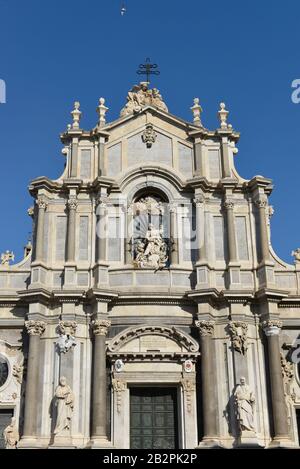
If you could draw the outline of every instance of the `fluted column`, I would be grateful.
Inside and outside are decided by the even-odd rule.
[[[67,241],[67,262],[72,263],[76,262],[75,261],[75,251],[76,229],[76,215],[77,201],[75,197],[74,196],[69,198],[67,205],[68,205],[68,218]]]
[[[204,435],[202,441],[200,442],[200,446],[216,446],[217,444],[218,433],[217,426],[217,413],[215,392],[216,386],[215,377],[214,354],[213,343],[214,325],[214,321],[206,321],[196,321],[195,325],[199,329],[200,339],[201,363],[202,393],[203,415],[203,423]]]
[[[206,256],[205,235],[205,226],[204,207],[205,198],[202,194],[196,196],[194,200],[196,207],[196,229],[197,251],[197,263],[200,263],[206,260]]]
[[[92,327],[94,335],[93,354],[92,400],[92,415],[91,438],[92,441],[96,446],[97,442],[101,445],[101,441],[104,443],[108,441],[107,428],[107,385],[106,362],[106,336],[111,323],[110,321],[106,319],[100,320],[92,320]]]
[[[176,205],[171,205],[170,208],[170,262],[171,266],[180,264],[179,263],[178,240],[177,223],[177,209]]]
[[[228,247],[229,263],[233,263],[237,262],[237,249],[235,231],[234,208],[234,203],[231,199],[226,198],[224,202],[224,207],[226,211],[226,221],[227,229],[228,243]]]
[[[261,248],[261,262],[265,262],[270,260],[269,248],[268,229],[266,215],[267,200],[265,198],[261,198],[257,200],[256,199],[255,203],[258,208],[259,218],[259,228]]]
[[[277,320],[270,320],[262,322],[262,327],[267,337],[268,354],[269,362],[269,372],[271,389],[272,411],[274,431],[274,444],[284,444],[289,438],[288,418],[284,392],[284,386],[282,374],[280,350],[279,337],[280,330],[282,327],[282,322]]]
[[[107,219],[106,221],[107,213],[107,207],[104,199],[100,197],[96,201],[97,226],[96,229],[96,259],[97,263],[106,263],[107,257],[107,251],[106,247],[107,237]]]
[[[25,322],[25,326],[28,334],[29,334],[29,345],[26,384],[25,401],[24,430],[24,438],[29,439],[34,439],[37,435],[37,414],[38,404],[41,398],[41,389],[39,386],[39,376],[41,372],[39,364],[40,354],[40,338],[44,331],[46,326],[45,322],[30,320]]]
[[[43,250],[44,234],[45,212],[47,207],[47,203],[43,197],[40,197],[37,199],[38,211],[37,229],[36,236],[36,251],[35,260],[38,261],[42,261],[43,259]]]

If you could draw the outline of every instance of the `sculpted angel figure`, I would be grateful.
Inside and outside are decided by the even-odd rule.
[[[57,408],[57,414],[56,425],[54,430],[54,434],[58,435],[65,431],[70,429],[70,426],[73,412],[74,404],[74,395],[70,387],[67,383],[66,377],[61,377],[58,385],[55,391],[56,404]]]

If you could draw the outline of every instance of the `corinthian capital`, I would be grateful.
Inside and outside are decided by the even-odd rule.
[[[108,330],[111,325],[111,321],[109,320],[93,320],[92,323],[91,323],[94,335],[99,335],[106,336],[108,332]]]
[[[68,201],[67,200],[67,205],[70,211],[71,210],[76,210],[78,204],[76,198],[74,197],[70,197]]]
[[[43,333],[45,329],[46,325],[46,323],[42,321],[28,320],[29,321],[25,321],[25,325],[27,332],[30,336],[34,336],[39,335],[40,337]]]
[[[223,203],[224,208],[227,210],[233,209],[234,207],[234,201],[232,199],[226,198]]]
[[[278,335],[283,325],[282,321],[278,320],[268,320],[262,322],[262,327],[267,337],[268,336]]]
[[[259,208],[266,208],[267,204],[267,200],[264,198],[260,198],[255,201],[255,205]]]
[[[193,201],[195,205],[202,204],[205,202],[205,196],[202,194],[197,194],[193,200]]]
[[[196,320],[195,325],[199,330],[200,335],[203,336],[212,336],[214,332],[214,322],[212,321],[197,321]]]
[[[44,197],[38,197],[37,201],[36,202],[38,206],[39,209],[46,210],[48,204],[47,203]]]

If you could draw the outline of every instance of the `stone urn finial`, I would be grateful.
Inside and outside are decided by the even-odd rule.
[[[74,108],[71,112],[71,113],[73,120],[72,128],[75,129],[79,129],[80,127],[80,125],[79,125],[82,113],[79,109],[80,109],[80,103],[79,101],[75,101],[74,104]]]

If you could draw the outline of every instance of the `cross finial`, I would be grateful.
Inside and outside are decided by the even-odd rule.
[[[194,98],[194,104],[191,108],[191,110],[193,114],[194,119],[193,120],[194,124],[198,126],[202,126],[201,120],[201,116],[202,108],[199,102],[199,98]]]
[[[150,77],[150,75],[159,75],[160,73],[160,71],[155,69],[159,68],[157,64],[151,64],[150,59],[151,58],[146,58],[145,63],[146,64],[141,64],[140,63],[139,68],[136,73],[140,75],[146,75],[147,79],[147,83],[150,83],[149,79]]]

